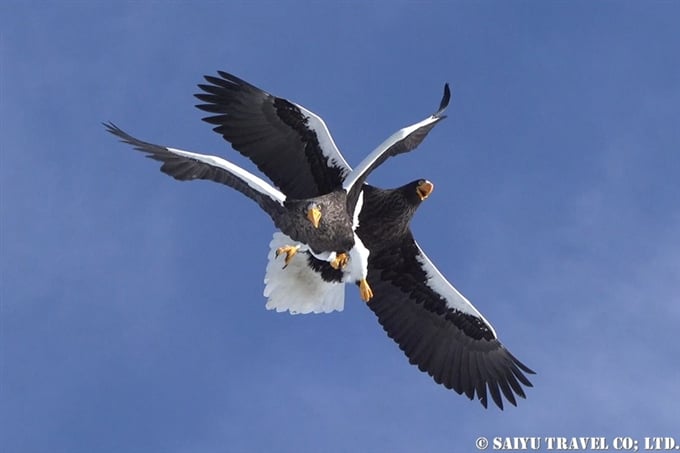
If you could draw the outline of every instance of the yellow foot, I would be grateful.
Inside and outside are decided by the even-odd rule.
[[[288,265],[291,260],[297,253],[300,245],[295,246],[285,245],[287,246],[279,247],[276,251],[276,258],[281,254],[285,253],[286,257],[284,261],[284,269]]]
[[[349,260],[349,256],[344,252],[341,253],[336,255],[336,258],[330,262],[331,267],[336,270],[340,269],[344,269],[344,268],[347,264]]]
[[[369,302],[372,297],[373,297],[373,293],[366,279],[361,279],[363,280],[360,280],[359,288],[360,294],[361,299],[365,302]]]

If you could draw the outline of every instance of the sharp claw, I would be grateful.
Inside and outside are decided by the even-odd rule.
[[[373,293],[366,279],[362,279],[359,283],[359,287],[360,295],[361,299],[365,302],[369,302],[372,297],[373,297]]]
[[[337,254],[336,258],[331,261],[329,263],[333,269],[344,269],[344,268],[347,264],[349,260],[349,255],[348,257],[347,253],[343,252],[344,253]]]
[[[295,246],[286,245],[278,248],[275,253],[276,257],[284,253],[286,254],[284,262],[284,268],[287,267],[290,262],[297,252],[300,247],[299,245]]]

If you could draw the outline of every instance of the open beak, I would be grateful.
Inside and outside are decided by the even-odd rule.
[[[308,219],[312,224],[315,228],[318,228],[322,216],[321,213],[320,209],[317,207],[313,207],[308,210],[307,217]]]
[[[417,186],[416,191],[421,201],[425,200],[431,193],[433,191],[434,187],[433,183],[430,182],[426,180],[422,182]]]

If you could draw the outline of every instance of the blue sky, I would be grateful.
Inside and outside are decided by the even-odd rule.
[[[472,451],[477,436],[678,436],[680,388],[680,127],[680,39],[678,2],[341,2],[336,4],[268,2],[139,2],[0,3],[0,427],[0,450],[29,452],[412,451]],[[253,170],[204,123],[192,97],[202,76],[222,68],[272,92],[297,102],[323,116],[350,165],[356,163],[392,132],[434,111],[447,81],[454,92],[448,116],[415,152],[390,160],[370,177],[371,183],[390,188],[421,177],[435,182],[435,192],[421,207],[412,225],[419,242],[440,269],[492,323],[509,350],[539,373],[519,408],[487,409],[435,384],[406,360],[353,290],[348,291],[345,312],[326,315],[293,316],[267,311],[261,291],[272,224],[254,203],[232,190],[206,182],[180,183],[158,172],[158,166],[107,135],[99,122],[111,120],[141,139],[221,156]]]

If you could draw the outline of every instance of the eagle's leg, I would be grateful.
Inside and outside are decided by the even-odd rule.
[[[293,246],[289,245],[278,247],[275,253],[277,257],[285,252],[286,256],[284,262],[284,269],[288,265],[291,260],[297,253],[300,245]]]
[[[373,293],[366,279],[362,279],[359,283],[359,290],[361,299],[365,302],[369,302],[372,297],[373,297]]]
[[[335,259],[331,260],[329,264],[330,264],[332,268],[336,270],[340,269],[344,269],[344,268],[347,264],[349,260],[349,257],[347,253],[343,252],[336,255]]]

